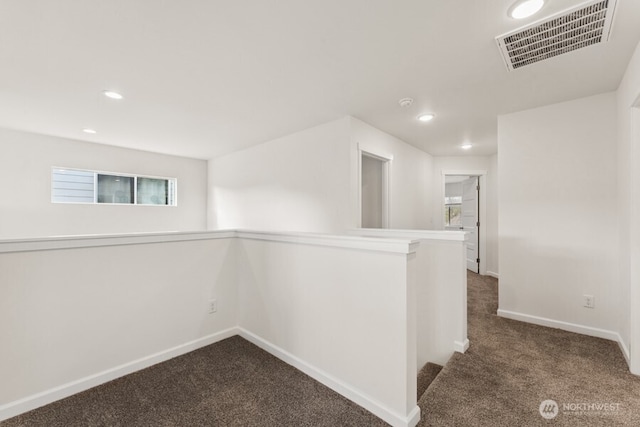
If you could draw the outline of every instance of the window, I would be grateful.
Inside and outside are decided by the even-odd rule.
[[[97,203],[103,203],[126,204],[132,204],[135,198],[134,189],[134,178],[121,176],[97,174]]]
[[[52,203],[59,203],[120,204],[140,205],[177,206],[176,196],[177,182],[176,178],[147,177],[124,174],[117,174],[83,170],[52,168]]]
[[[444,220],[446,226],[457,226],[461,225],[461,212],[462,196],[445,197],[445,216]]]
[[[137,182],[137,204],[154,205],[173,205],[174,182],[172,180],[153,178],[138,177]]]

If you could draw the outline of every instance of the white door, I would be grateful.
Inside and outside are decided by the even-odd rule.
[[[462,182],[463,189],[461,215],[461,229],[469,233],[467,244],[467,269],[477,273],[479,272],[478,229],[478,193],[479,189],[478,182],[478,177],[472,177]]]

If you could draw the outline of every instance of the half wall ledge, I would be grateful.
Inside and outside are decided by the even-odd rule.
[[[146,244],[219,239],[239,238],[335,247],[407,254],[416,252],[419,243],[415,239],[399,238],[395,239],[297,232],[277,232],[229,229],[231,230],[197,231],[181,231],[91,235],[52,236],[20,239],[0,239],[0,253],[24,252],[96,247]]]

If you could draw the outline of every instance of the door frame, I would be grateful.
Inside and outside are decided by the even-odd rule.
[[[487,223],[486,208],[486,182],[487,170],[441,170],[441,191],[442,197],[440,201],[440,218],[444,217],[445,176],[449,175],[462,176],[477,176],[479,181],[479,206],[478,213],[480,225],[478,228],[479,237],[478,242],[478,255],[480,259],[479,270],[479,275],[487,275],[487,260],[486,227]]]
[[[362,229],[362,157],[365,156],[373,158],[382,162],[382,229],[390,229],[391,217],[390,207],[391,203],[391,171],[393,156],[372,150],[368,148],[364,150],[359,143],[357,149],[358,154],[357,163],[357,178],[358,182],[357,189],[358,212],[357,227]]]
[[[640,219],[636,219],[640,213],[640,92],[630,107],[630,171],[630,216],[629,269],[630,324],[629,357],[629,365],[631,373],[640,376],[640,248]]]

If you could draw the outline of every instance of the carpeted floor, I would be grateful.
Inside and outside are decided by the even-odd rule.
[[[387,426],[384,422],[367,411],[240,337],[236,336],[105,384],[0,423],[1,427],[34,426],[51,427],[96,426],[120,426],[124,427],[145,426],[289,426]]]
[[[497,280],[468,273],[468,310],[470,347],[466,354],[455,354],[444,368],[429,364],[419,373],[418,384],[422,417],[419,426],[591,426],[640,425],[640,378],[631,375],[616,343],[497,317]],[[2,427],[32,426],[385,426],[383,421],[307,376],[239,337],[234,337],[0,423]],[[539,413],[540,404],[550,398],[559,404],[555,418],[546,420]],[[609,404],[606,410],[585,406],[590,404]]]
[[[630,374],[622,353],[614,342],[497,317],[497,279],[468,273],[468,313],[470,348],[464,355],[455,353],[418,402],[422,413],[420,426],[617,426],[640,426],[640,378]],[[542,418],[539,405],[546,400],[554,400],[558,405],[553,419]],[[551,412],[553,406],[546,406]]]
[[[418,399],[424,393],[442,369],[443,367],[439,365],[429,362],[419,370],[417,378],[417,393]]]

